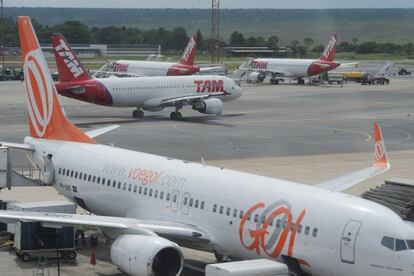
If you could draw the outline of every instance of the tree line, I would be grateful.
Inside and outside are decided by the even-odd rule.
[[[189,39],[189,35],[184,27],[177,27],[170,30],[162,28],[147,30],[143,30],[133,27],[118,27],[114,26],[102,27],[90,27],[78,21],[68,21],[54,26],[42,25],[33,18],[32,22],[41,43],[49,44],[51,35],[55,33],[62,33],[70,43],[75,44],[79,43],[94,44],[138,44],[161,45],[164,50],[170,51],[181,52],[186,46]],[[411,43],[403,44],[387,43],[367,42],[359,43],[358,39],[354,38],[351,42],[341,42],[337,48],[337,52],[354,52],[358,54],[376,53],[380,53],[400,55],[410,55],[414,54],[414,45]],[[221,46],[242,47],[261,47],[265,46],[277,51],[275,51],[278,56],[281,44],[278,36],[274,35],[266,38],[262,36],[253,36],[245,37],[242,32],[234,31],[230,37],[229,42],[221,42]],[[294,40],[284,45],[287,50],[282,53],[286,56],[303,57],[320,55],[324,49],[324,45],[315,45],[313,38],[304,38],[303,41]],[[6,47],[15,47],[19,45],[18,40],[18,32],[16,22],[11,18],[5,18],[0,23],[0,33]],[[210,43],[209,40],[205,38],[199,29],[197,33],[198,39],[198,49],[201,51],[208,51]]]

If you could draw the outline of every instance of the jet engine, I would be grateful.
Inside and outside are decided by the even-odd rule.
[[[193,110],[196,110],[200,112],[200,113],[209,114],[221,114],[223,107],[223,103],[220,99],[214,98],[210,98],[212,99],[207,99],[193,105]]]
[[[247,80],[248,83],[258,83],[263,82],[266,76],[264,76],[266,75],[260,72],[253,72],[249,74]]]
[[[182,272],[184,261],[182,252],[176,244],[163,238],[157,236],[135,235],[121,235],[116,239],[111,247],[110,251],[111,261],[126,273],[133,276],[177,276]]]

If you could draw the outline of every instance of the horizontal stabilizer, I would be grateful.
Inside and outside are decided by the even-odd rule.
[[[22,150],[29,151],[34,151],[34,149],[30,146],[26,144],[17,143],[1,142],[0,140],[0,146],[8,147],[9,148]]]
[[[112,125],[110,126],[98,129],[85,132],[85,134],[91,138],[94,138],[100,136],[104,134],[120,127],[120,125]]]

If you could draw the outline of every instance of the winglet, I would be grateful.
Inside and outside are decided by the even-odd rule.
[[[388,159],[386,148],[383,140],[381,128],[377,122],[374,125],[374,130],[375,150],[375,159],[374,166],[380,168],[389,168],[390,166]]]

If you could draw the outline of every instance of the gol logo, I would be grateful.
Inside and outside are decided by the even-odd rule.
[[[239,236],[242,246],[251,251],[255,251],[258,256],[261,256],[262,252],[268,256],[274,258],[280,256],[288,241],[288,250],[287,255],[292,256],[297,231],[299,226],[305,215],[305,210],[302,211],[294,224],[293,221],[293,217],[290,209],[292,208],[288,202],[281,200],[266,208],[265,203],[258,203],[250,208],[241,220],[239,228]],[[251,220],[252,213],[264,208],[255,226],[248,226],[247,221]],[[271,231],[268,227],[276,223],[276,219],[278,219],[278,225]]]
[[[385,155],[385,153],[383,145],[381,141],[377,141],[375,145],[375,157],[377,161],[380,161]]]
[[[46,131],[47,126],[51,119],[53,111],[54,89],[53,83],[51,79],[50,73],[45,71],[47,67],[39,49],[30,52],[25,56],[24,71],[26,92],[28,99],[27,103],[29,116],[32,126],[38,137],[43,137]]]

